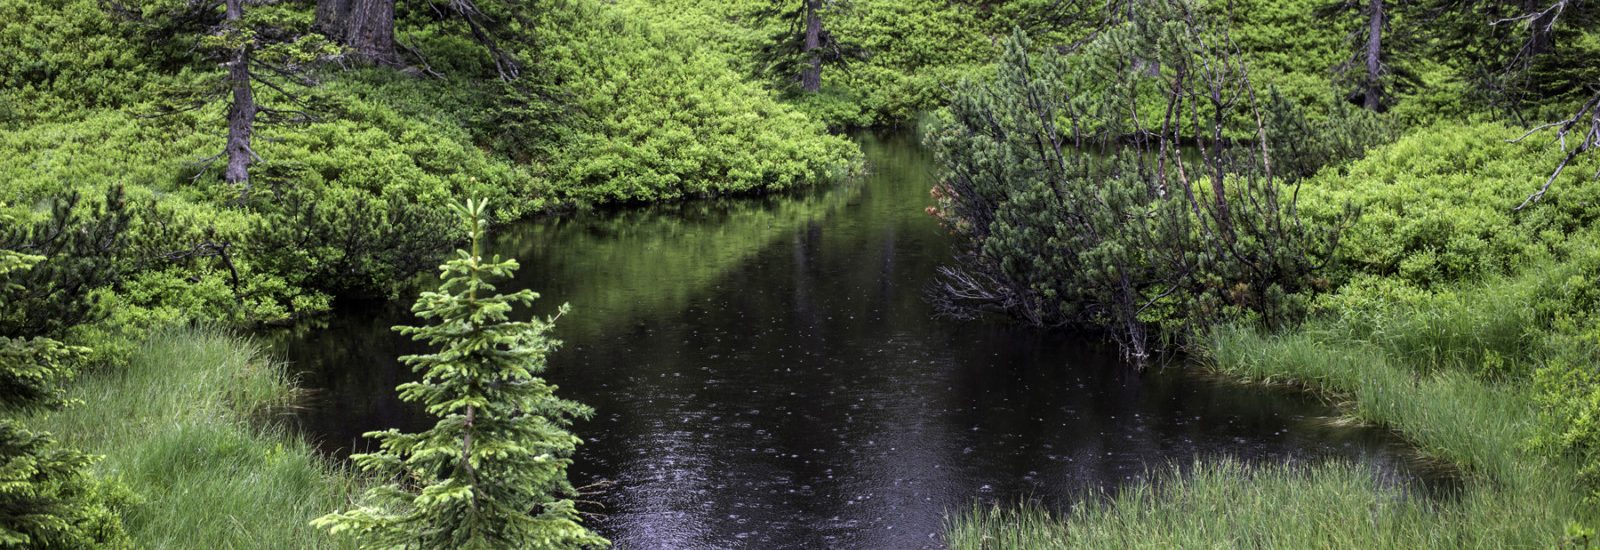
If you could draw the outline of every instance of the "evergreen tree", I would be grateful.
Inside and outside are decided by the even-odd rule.
[[[132,249],[136,246],[128,230],[136,214],[121,185],[108,186],[103,200],[89,200],[76,191],[50,201],[50,215],[34,224],[21,223],[0,225],[0,249],[8,249],[19,266],[24,254],[34,259],[25,267],[17,267],[8,274],[0,274],[9,284],[0,284],[0,334],[15,338],[43,336],[60,339],[71,327],[97,321],[104,312],[95,299],[95,291],[118,283],[131,265],[147,260]]]
[[[225,159],[222,176],[227,183],[240,187],[241,199],[247,198],[251,189],[251,166],[262,159],[255,149],[254,135],[258,125],[297,124],[313,121],[315,113],[328,110],[317,80],[310,76],[313,66],[340,53],[339,48],[322,35],[314,32],[301,14],[302,6],[294,2],[260,2],[248,0],[187,0],[180,2],[157,0],[105,0],[106,6],[126,22],[136,39],[152,42],[192,43],[184,55],[201,54],[218,64],[221,78],[198,80],[176,88],[170,98],[157,104],[158,114],[164,115],[199,110],[219,101],[225,103],[227,132],[223,150],[203,163],[208,166],[219,157]]]
[[[854,59],[864,57],[857,45],[842,41],[824,25],[824,16],[838,15],[841,10],[849,8],[847,2],[836,0],[826,3],[822,0],[775,0],[765,14],[789,21],[788,26],[773,37],[770,43],[757,56],[766,67],[764,72],[798,83],[802,92],[813,93],[821,90],[824,65],[842,67]]]
[[[0,548],[99,548],[128,546],[118,518],[107,508],[96,483],[86,473],[94,458],[58,445],[50,434],[28,430],[15,418],[0,419]],[[72,375],[71,360],[82,350],[45,337],[25,337],[14,334],[0,334],[0,411],[12,415],[66,405],[61,384]],[[11,276],[29,270],[44,258],[0,248],[0,291],[17,289]],[[13,305],[0,298],[0,310],[9,309]]]
[[[352,457],[361,469],[379,474],[389,482],[368,492],[365,506],[319,518],[313,524],[335,533],[353,533],[364,547],[391,548],[562,548],[606,546],[609,542],[583,527],[571,497],[576,493],[565,474],[579,439],[566,430],[574,418],[590,416],[589,407],[554,396],[556,388],[537,376],[546,366],[546,355],[560,343],[546,335],[556,318],[509,321],[514,306],[531,304],[539,296],[528,290],[498,295],[489,280],[509,277],[519,266],[514,260],[486,259],[480,253],[487,226],[484,201],[470,201],[456,209],[471,233],[471,252],[461,250],[441,267],[442,283],[437,291],[423,293],[413,307],[414,314],[432,324],[395,328],[435,347],[437,352],[402,357],[423,379],[397,387],[403,400],[422,404],[439,420],[431,430],[412,434],[391,430],[366,434],[380,441],[380,451]]]

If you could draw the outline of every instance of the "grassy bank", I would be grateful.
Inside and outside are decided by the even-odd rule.
[[[1368,468],[1344,463],[1329,463],[1310,468],[1249,468],[1233,461],[1198,463],[1189,473],[1160,484],[1142,484],[1127,488],[1110,500],[1092,499],[1061,516],[1033,505],[1019,508],[976,508],[955,518],[946,536],[951,548],[1475,548],[1553,547],[1565,537],[1564,524],[1548,512],[1556,506],[1570,503],[1561,492],[1550,495],[1557,502],[1548,504],[1542,494],[1522,488],[1497,490],[1482,486],[1466,492],[1459,501],[1432,501],[1402,497],[1384,489]]]
[[[1423,376],[1395,364],[1385,353],[1365,346],[1332,344],[1311,332],[1275,337],[1233,329],[1215,337],[1214,357],[1218,371],[1245,379],[1302,386],[1336,399],[1354,418],[1396,429],[1425,452],[1463,468],[1467,482],[1459,495],[1441,500],[1405,495],[1379,482],[1368,468],[1336,461],[1304,469],[1280,466],[1249,468],[1233,462],[1199,463],[1188,474],[1171,473],[1164,482],[1138,484],[1108,499],[1090,497],[1063,516],[1032,506],[1011,509],[976,509],[954,517],[946,537],[953,548],[1128,547],[1314,547],[1391,548],[1552,547],[1568,538],[1568,525],[1587,523],[1573,465],[1528,450],[1537,428],[1534,400],[1525,389],[1496,386],[1452,370]]]
[[[1317,291],[1305,292],[1308,320],[1275,334],[1228,325],[1189,338],[1209,369],[1226,377],[1320,395],[1355,421],[1395,431],[1424,454],[1463,472],[1460,494],[1433,500],[1384,486],[1354,464],[1327,464],[1304,468],[1207,462],[1107,496],[1090,495],[1064,515],[1028,506],[970,510],[953,517],[946,536],[957,549],[1066,546],[1464,547],[1550,547],[1573,542],[1596,527],[1595,499],[1600,491],[1600,259],[1594,159],[1581,159],[1584,171],[1557,179],[1562,192],[1524,210],[1513,210],[1557,161],[1555,148],[1514,140],[1521,132],[1502,123],[1439,122],[1365,151],[1360,158],[1327,166],[1303,182],[1297,204],[1319,224],[1347,223]]]
[[[316,455],[306,443],[265,422],[265,416],[287,404],[294,391],[281,366],[267,358],[256,344],[213,329],[193,328],[157,332],[135,351],[124,369],[83,374],[71,389],[71,396],[83,404],[33,420],[37,427],[58,434],[68,445],[106,457],[97,466],[99,474],[120,482],[135,495],[124,511],[125,525],[138,548],[317,548],[337,546],[332,539],[310,527],[308,521],[338,507],[354,480]]]

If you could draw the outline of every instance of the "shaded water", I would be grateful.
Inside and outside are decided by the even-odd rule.
[[[1335,457],[1367,464],[1389,480],[1411,480],[1406,447],[1377,430],[1330,427],[1327,409],[1303,397],[1221,384],[1174,369],[1134,374],[1112,349],[1094,340],[1003,325],[936,320],[922,295],[937,266],[951,258],[948,238],[922,209],[929,203],[931,159],[908,136],[861,137],[872,173],[860,181],[800,196],[689,203],[549,219],[501,230],[493,249],[522,261],[518,280],[502,288],[534,288],[546,297],[537,307],[545,313],[564,300],[574,307],[555,332],[567,344],[553,356],[547,377],[561,386],[560,394],[595,407],[596,417],[575,426],[583,444],[570,475],[577,486],[608,479],[616,484],[597,497],[605,517],[590,523],[605,536],[627,548],[908,548],[936,546],[945,512],[967,508],[976,500],[1009,502],[1031,497],[1061,508],[1090,488],[1109,489],[1170,465],[1226,454],[1256,463],[1307,462]],[[320,330],[303,331],[280,346],[317,398],[298,416],[302,427],[335,455],[367,449],[359,434],[381,428],[423,429],[428,418],[394,398],[393,388],[410,375],[393,357],[419,350],[388,327],[412,321],[402,305],[346,307]]]

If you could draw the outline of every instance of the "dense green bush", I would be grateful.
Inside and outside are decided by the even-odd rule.
[[[91,211],[106,208],[96,188],[111,182],[125,182],[132,218],[125,227],[131,250],[116,258],[119,275],[101,282],[118,284],[119,306],[167,309],[195,318],[275,321],[326,309],[326,291],[384,292],[412,274],[403,270],[426,264],[390,260],[434,254],[456,237],[423,223],[391,224],[369,219],[373,216],[392,218],[459,190],[477,190],[503,197],[518,179],[518,170],[458,140],[440,139],[440,132],[377,109],[387,120],[325,122],[297,128],[266,128],[260,151],[269,161],[258,165],[265,192],[249,205],[233,204],[234,191],[213,178],[196,177],[196,162],[208,154],[204,125],[198,120],[162,119],[148,123],[118,111],[98,111],[81,120],[0,131],[0,158],[5,158],[3,201],[33,224],[47,224],[47,206],[60,194],[91,193],[81,208]],[[308,266],[340,270],[338,278],[310,279],[328,273]],[[306,246],[288,251],[279,246],[290,242]],[[189,138],[168,139],[187,129]],[[510,207],[507,216],[526,211]]]
[[[150,96],[161,83],[148,78],[147,67],[154,61],[141,55],[144,50],[127,36],[96,0],[54,0],[48,1],[0,0],[0,127],[25,122],[54,119],[82,109],[122,106]]]
[[[1012,31],[1009,24],[989,21],[982,9],[960,2],[872,0],[856,0],[828,3],[822,13],[823,27],[858,55],[823,69],[823,91],[809,95],[793,90],[794,74],[773,74],[762,60],[761,52],[783,34],[797,29],[779,14],[789,12],[769,0],[739,0],[712,3],[685,1],[649,2],[630,0],[618,3],[623,12],[645,20],[660,21],[686,35],[702,38],[727,63],[747,75],[762,75],[773,88],[782,88],[800,109],[836,127],[847,127],[902,123],[943,104],[948,96],[947,86],[987,68],[1000,51],[998,39]]]
[[[961,4],[931,0],[898,1],[894,0],[855,0],[842,17],[831,22],[839,35],[868,53],[865,61],[833,74],[838,86],[861,106],[865,120],[875,124],[895,123],[913,119],[918,113],[938,107],[948,100],[948,88],[962,79],[982,74],[1000,54],[1000,40],[1012,31],[1006,23],[987,24],[975,9]]]
[[[1559,333],[1551,337],[1549,357],[1535,375],[1534,381],[1544,429],[1530,442],[1538,449],[1574,458],[1580,466],[1576,478],[1587,490],[1590,501],[1600,497],[1600,324],[1592,321],[1581,331]]]
[[[1191,3],[1174,1],[1155,6],[1147,21],[1103,34],[1079,56],[1037,54],[1020,31],[1007,45],[1007,53],[992,79],[961,83],[927,139],[940,164],[935,211],[962,247],[958,266],[945,270],[940,297],[946,311],[992,308],[1014,314],[1036,324],[1077,324],[1110,330],[1135,356],[1146,356],[1146,324],[1186,329],[1242,314],[1278,327],[1297,316],[1302,310],[1300,293],[1322,285],[1316,271],[1336,238],[1341,217],[1310,224],[1297,215],[1297,174],[1350,153],[1283,146],[1284,157],[1267,157],[1268,144],[1234,141],[1232,134],[1275,136],[1286,143],[1313,137],[1293,134],[1292,128],[1238,127],[1239,113],[1270,109],[1273,125],[1300,118],[1291,104],[1241,105],[1190,99],[1208,96],[1255,97],[1237,50],[1196,46],[1223,40],[1216,27],[1174,25]],[[1199,66],[1228,66],[1224,77],[1195,79]],[[1195,113],[1158,125],[1145,112]],[[1174,90],[1165,106],[1148,103],[1153,90]],[[1181,143],[1198,143],[1198,151],[1184,152]],[[1285,157],[1290,170],[1273,166]]]
[[[1559,160],[1559,152],[1540,142],[1507,143],[1521,133],[1499,124],[1441,124],[1413,130],[1392,145],[1376,148],[1359,161],[1321,173],[1304,184],[1304,211],[1324,220],[1339,215],[1347,202],[1360,209],[1361,217],[1344,235],[1339,256],[1342,278],[1379,277],[1422,288],[1444,283],[1479,280],[1491,275],[1506,274],[1556,252],[1566,237],[1600,219],[1600,185],[1587,175],[1594,173],[1592,164],[1571,169],[1555,183],[1557,189],[1543,201],[1519,212],[1513,209],[1537,187]]]
[[[852,0],[828,3],[822,17],[824,27],[860,57],[840,67],[825,67],[821,94],[791,94],[789,100],[836,127],[903,123],[946,103],[955,82],[988,74],[1000,55],[1003,38],[1017,28],[1029,33],[1040,51],[1064,51],[1086,42],[1101,24],[1111,19],[1102,5],[1031,0],[999,2],[912,0]],[[1254,82],[1263,89],[1273,86],[1320,124],[1344,101],[1343,93],[1334,88],[1335,68],[1353,53],[1354,44],[1348,44],[1348,32],[1363,23],[1355,17],[1334,25],[1318,14],[1324,3],[1297,0],[1293,2],[1258,1],[1207,5],[1211,17],[1231,19],[1235,39],[1251,62]],[[770,0],[740,0],[705,2],[623,0],[618,6],[624,13],[680,29],[703,40],[729,57],[730,64],[749,74],[764,74],[774,87],[783,88],[794,76],[765,74],[759,53],[781,33],[794,31],[789,21],[779,19]]]
[[[1588,489],[1590,499],[1600,498],[1600,249],[1591,230],[1574,237],[1569,259],[1558,265],[1532,269],[1521,278],[1528,289],[1523,308],[1532,309],[1539,323],[1531,326],[1526,337],[1537,342],[1538,367],[1533,376],[1533,384],[1541,410],[1542,430],[1532,443],[1539,449],[1575,458],[1580,466],[1578,476]]]
[[[566,144],[550,167],[565,196],[588,202],[643,201],[696,197],[728,193],[787,189],[835,179],[852,169],[857,153],[847,140],[826,135],[824,126],[778,101],[772,94],[732,69],[723,55],[699,44],[695,36],[627,18],[580,2],[563,9],[571,10],[551,28],[560,29],[543,54],[573,93],[576,108],[588,116],[573,142]]]
[[[1486,281],[1436,286],[1427,290],[1377,277],[1362,276],[1320,301],[1332,318],[1339,337],[1346,340],[1378,343],[1390,354],[1418,371],[1456,370],[1494,379],[1526,380],[1557,351],[1582,349],[1571,337],[1588,329],[1600,307],[1600,251],[1588,241],[1594,233],[1587,230],[1566,246],[1566,261],[1542,260],[1530,263],[1513,275],[1489,277]]]

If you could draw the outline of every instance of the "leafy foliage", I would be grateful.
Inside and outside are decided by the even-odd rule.
[[[552,162],[552,171],[569,198],[591,203],[666,200],[799,187],[837,179],[854,169],[857,155],[852,144],[842,138],[825,135],[825,128],[728,67],[723,55],[698,45],[696,39],[675,29],[658,27],[577,3],[565,10],[553,10],[545,27],[565,30],[547,49],[548,69],[568,79],[575,96],[574,107],[588,116],[582,128]]]
[[[787,95],[804,111],[836,128],[899,123],[940,105],[948,97],[945,87],[988,66],[1000,50],[992,37],[1010,32],[1009,25],[985,21],[980,10],[964,3],[927,0],[853,0],[824,3],[824,28],[838,48],[834,52],[841,64],[824,71],[821,94]],[[793,92],[792,81],[798,73],[794,44],[800,30],[792,27],[799,14],[787,9],[773,9],[773,0],[736,0],[712,3],[683,1],[647,2],[630,0],[618,3],[622,12],[643,20],[660,21],[686,35],[702,38],[717,56],[747,75],[759,75],[775,87]],[[794,8],[801,2],[788,2],[780,5]]]
[[[1305,183],[1305,213],[1324,220],[1337,214],[1347,202],[1362,210],[1361,218],[1347,230],[1338,259],[1340,281],[1364,275],[1389,278],[1394,282],[1426,288],[1439,284],[1483,280],[1488,276],[1508,274],[1560,250],[1560,242],[1600,218],[1600,186],[1584,180],[1581,169],[1562,177],[1563,193],[1548,198],[1536,208],[1513,210],[1536,186],[1539,174],[1560,153],[1531,144],[1506,143],[1520,132],[1498,124],[1441,124],[1411,132],[1393,144],[1371,150],[1360,160],[1319,174]]]
[[[357,465],[390,481],[368,493],[368,504],[358,509],[322,517],[314,523],[335,533],[352,532],[368,547],[445,548],[562,548],[602,546],[608,543],[583,527],[570,496],[576,493],[565,476],[571,454],[580,440],[565,430],[573,419],[593,414],[586,406],[554,396],[555,387],[537,376],[545,367],[545,356],[560,343],[546,336],[555,318],[519,322],[507,320],[515,306],[531,304],[538,295],[526,289],[510,294],[497,294],[489,280],[509,277],[518,267],[514,260],[484,259],[480,249],[487,230],[485,202],[469,200],[458,212],[469,229],[472,246],[441,266],[441,288],[421,295],[412,310],[431,325],[395,328],[439,349],[434,353],[402,357],[423,379],[398,386],[402,400],[421,404],[440,421],[429,431],[409,435],[395,430],[367,434],[380,440],[380,452],[353,456]]]
[[[103,311],[96,307],[93,291],[119,281],[130,263],[137,263],[127,253],[130,246],[127,229],[133,216],[120,187],[112,186],[103,200],[84,203],[80,194],[75,193],[53,203],[47,217],[38,224],[13,224],[0,234],[0,247],[37,255],[41,260],[25,269],[16,269],[9,277],[16,283],[7,288],[0,287],[0,300],[8,306],[0,315],[0,334],[61,337],[71,327],[97,320]]]

